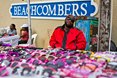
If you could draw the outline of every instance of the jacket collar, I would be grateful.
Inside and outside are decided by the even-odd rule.
[[[63,29],[64,31],[65,25],[64,23],[61,27],[62,31]],[[71,27],[74,28],[74,27],[75,26]]]

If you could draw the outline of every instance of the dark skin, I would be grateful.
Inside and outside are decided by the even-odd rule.
[[[15,24],[11,24],[10,27],[11,30],[17,29],[15,27]]]
[[[64,29],[66,32],[70,30],[69,29],[73,27],[74,21],[74,16],[70,15],[68,15],[65,20],[65,28]]]

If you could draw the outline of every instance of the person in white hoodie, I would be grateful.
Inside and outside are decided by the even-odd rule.
[[[10,36],[17,35],[17,32],[15,24],[11,24],[10,27],[10,28],[7,32],[8,35]]]

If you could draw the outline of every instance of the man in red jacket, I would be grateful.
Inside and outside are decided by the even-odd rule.
[[[73,27],[75,19],[74,16],[70,15],[68,15],[65,19],[65,24],[62,26],[57,27],[54,31],[49,42],[50,46],[53,48],[61,48],[71,50],[85,50],[86,44],[86,40],[84,36],[84,33],[82,31],[75,27]]]

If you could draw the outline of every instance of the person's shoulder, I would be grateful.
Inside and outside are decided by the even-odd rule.
[[[77,33],[83,33],[83,31],[75,27],[73,28],[74,30],[73,31]]]
[[[73,29],[77,31],[82,31],[76,27],[73,27]]]
[[[59,26],[55,28],[55,30],[63,28],[61,27],[63,26]]]

